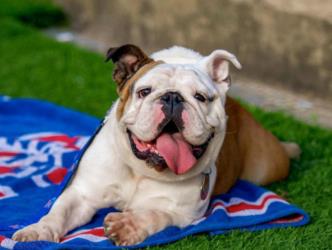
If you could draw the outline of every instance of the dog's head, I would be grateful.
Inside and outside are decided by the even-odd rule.
[[[177,175],[185,174],[195,168],[206,158],[212,157],[212,152],[218,151],[222,142],[225,131],[226,121],[224,106],[227,91],[230,83],[229,72],[229,61],[237,67],[241,67],[235,56],[223,50],[216,50],[205,58],[197,54],[194,62],[185,64],[167,63],[167,58],[159,57],[165,61],[156,61],[149,57],[139,48],[133,45],[125,45],[120,47],[108,49],[107,60],[111,60],[116,64],[113,77],[116,83],[120,99],[117,104],[116,109],[118,121],[126,135],[128,144],[136,158],[144,161],[145,165],[152,167],[158,171],[170,171]],[[220,141],[212,143],[215,139]],[[208,149],[220,146],[216,149]]]

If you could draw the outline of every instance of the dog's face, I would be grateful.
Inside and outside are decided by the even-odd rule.
[[[204,155],[216,150],[208,150],[217,135],[219,140],[223,139],[226,123],[226,117],[224,109],[224,104],[229,83],[228,66],[228,61],[232,61],[236,66],[241,67],[234,56],[224,51],[215,51],[209,56],[201,59],[195,64],[177,64],[157,63],[146,56],[138,47],[131,45],[126,45],[119,48],[109,49],[108,59],[112,59],[116,64],[116,68],[114,72],[114,78],[117,82],[120,98],[120,102],[117,108],[119,121],[124,129],[132,152],[138,159],[145,161],[145,164],[159,171],[169,170],[177,175],[185,174],[199,164]],[[219,143],[213,143],[215,147]]]

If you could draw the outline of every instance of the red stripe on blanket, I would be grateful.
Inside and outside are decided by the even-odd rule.
[[[59,167],[61,168],[58,168],[51,172],[47,174],[47,178],[54,184],[60,184],[64,178],[67,173],[67,169],[63,167]]]
[[[61,239],[61,241],[62,243],[68,241],[72,239],[79,238],[86,239],[90,241],[96,242],[100,241],[105,240],[108,238],[104,236],[104,231],[103,227],[98,227],[96,228],[84,230],[81,230],[72,234],[68,235]]]
[[[1,151],[0,153],[0,157],[6,157],[15,156],[20,153],[18,152],[5,151]]]
[[[227,207],[226,208],[227,211],[231,213],[233,213],[244,210],[253,209],[259,210],[264,208],[265,205],[268,200],[271,199],[275,198],[282,199],[277,195],[272,194],[267,196],[262,200],[261,204],[256,205],[244,203],[244,202]]]
[[[270,194],[265,197],[264,198],[260,204],[252,204],[244,202],[243,202],[236,204],[227,206],[222,202],[218,201],[218,202],[213,203],[212,208],[213,209],[216,207],[220,206],[225,208],[227,212],[232,213],[239,212],[245,210],[250,210],[248,209],[255,210],[259,210],[263,209],[267,202],[271,199],[275,199],[284,200],[279,196],[274,194]]]
[[[72,138],[66,135],[55,135],[53,136],[46,136],[38,138],[39,141],[52,142],[61,142],[66,144],[65,147],[65,148],[69,148],[77,150],[81,149],[75,145],[78,139],[77,137],[72,137]]]
[[[16,168],[19,166],[13,166],[9,167],[5,166],[0,166],[0,174],[3,174],[13,172],[14,168]]]
[[[296,215],[292,215],[292,216],[279,219],[269,222],[269,224],[276,224],[289,223],[293,223],[301,221],[304,217],[303,215],[297,214]]]

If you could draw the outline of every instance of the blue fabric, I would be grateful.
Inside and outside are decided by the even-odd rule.
[[[103,236],[102,222],[105,215],[114,208],[100,210],[88,224],[74,230],[64,237],[61,243],[56,243],[41,241],[22,243],[9,239],[15,231],[27,225],[35,222],[48,211],[56,198],[61,192],[74,172],[80,157],[89,143],[89,139],[101,124],[99,120],[91,116],[39,100],[25,99],[16,99],[0,96],[0,247],[8,249],[58,249],[62,248],[71,249],[84,248],[109,249],[118,248]],[[290,204],[274,193],[245,181],[240,180],[227,194],[217,196],[212,199],[205,217],[182,229],[172,226],[150,237],[136,247],[150,246],[167,243],[177,240],[189,235],[201,233],[208,233],[212,235],[223,234],[233,229],[240,229],[252,231],[272,228],[304,225],[309,222],[309,217],[304,211]]]

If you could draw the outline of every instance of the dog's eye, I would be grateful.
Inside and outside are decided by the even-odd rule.
[[[205,102],[206,100],[206,99],[202,94],[198,93],[197,92],[194,96],[195,98],[201,102]]]
[[[139,90],[137,93],[139,98],[143,98],[150,94],[151,92],[151,88],[146,88]]]

